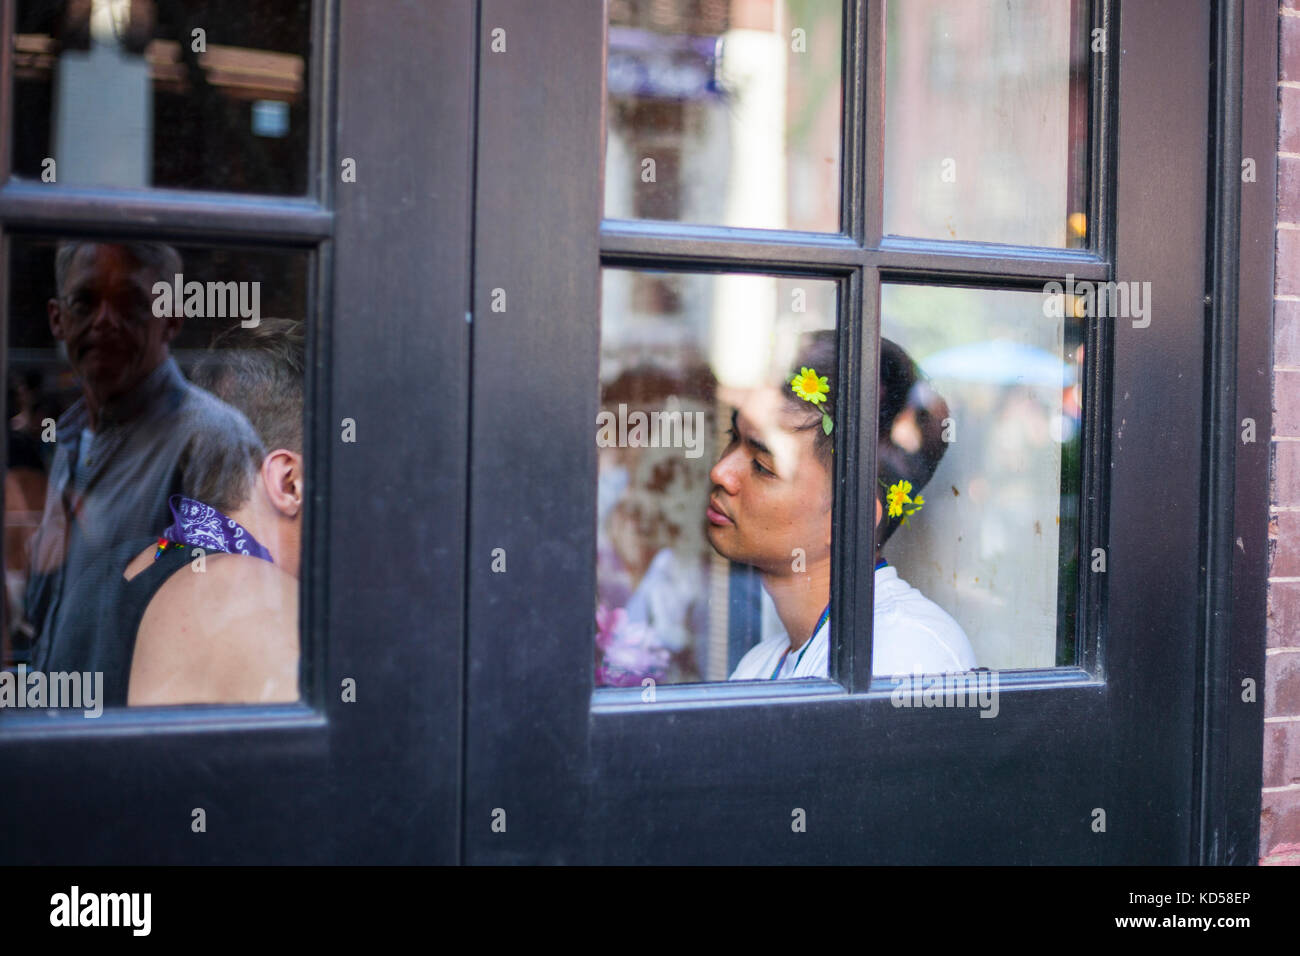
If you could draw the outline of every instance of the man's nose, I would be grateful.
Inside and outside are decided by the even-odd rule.
[[[109,301],[102,300],[95,304],[90,323],[94,327],[112,327],[119,323],[120,317]]]
[[[735,494],[737,486],[737,471],[736,466],[739,448],[722,457],[713,467],[709,474],[711,482],[715,485],[720,486],[730,494]]]

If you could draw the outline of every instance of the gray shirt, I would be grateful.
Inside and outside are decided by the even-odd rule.
[[[141,549],[170,523],[168,497],[187,490],[186,466],[196,457],[205,469],[236,467],[261,451],[260,441],[243,414],[185,379],[173,358],[168,358],[131,393],[102,407],[90,450],[81,447],[89,418],[83,397],[73,404],[56,423],[57,443],[41,525],[33,537],[26,605],[28,619],[35,632],[33,668],[43,671],[102,671],[107,682],[129,676],[129,656],[123,662],[119,648],[108,646],[117,630],[99,624],[112,621],[123,584],[122,567],[113,567],[109,556],[121,551],[124,542],[137,541]]]

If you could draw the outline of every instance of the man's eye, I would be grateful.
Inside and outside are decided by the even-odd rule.
[[[739,440],[739,434],[737,429],[733,427],[729,427],[725,433],[728,437],[730,444],[733,444]]]
[[[757,459],[753,459],[752,462],[755,472],[761,475],[773,475],[775,473],[765,468],[759,463]]]

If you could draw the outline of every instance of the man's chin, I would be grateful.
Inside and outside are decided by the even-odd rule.
[[[723,558],[745,564],[742,557],[738,556],[730,541],[730,532],[734,531],[734,525],[719,526],[708,524],[706,528],[706,536],[713,550]]]
[[[782,563],[779,557],[756,555],[751,552],[747,553],[736,547],[731,535],[735,530],[733,525],[719,526],[710,525],[706,530],[706,536],[713,550],[721,557],[736,564],[753,568],[761,574],[781,574]]]
[[[717,531],[717,527],[706,521],[704,530],[707,539],[710,545],[723,557],[728,557],[719,546]]]
[[[124,362],[115,363],[107,362],[101,363],[92,361],[84,364],[77,370],[78,376],[101,402],[114,400],[122,397],[133,390],[144,378],[139,369]]]

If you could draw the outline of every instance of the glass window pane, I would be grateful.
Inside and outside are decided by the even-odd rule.
[[[824,231],[839,230],[842,6],[840,0],[764,0],[760,2],[689,2],[682,0],[610,0],[605,215],[610,218],[663,220],[729,226]]]
[[[1084,325],[1041,293],[885,284],[881,296],[882,371],[878,458],[884,515],[876,538],[890,570],[877,573],[877,605],[895,591],[906,598],[905,581],[935,604],[966,634],[977,665],[998,670],[1075,664]],[[882,633],[876,630],[876,660],[880,662]]]
[[[886,4],[887,58],[883,225],[885,233],[927,238],[1059,247],[1084,246],[1086,234],[1087,101],[1089,42],[1085,0],[908,0]]]
[[[836,285],[830,281],[746,275],[702,275],[606,269],[603,276],[597,512],[598,558],[595,654],[597,685],[622,686],[751,678],[828,676],[830,549],[835,401]],[[791,385],[795,378],[815,402],[803,400]]]
[[[310,1],[201,0],[158,4],[136,0],[86,0],[78,3],[19,0],[16,12],[13,57],[13,176],[24,179],[79,186],[164,187],[299,196],[307,191],[309,143],[308,63],[310,36]]]
[[[9,424],[4,517],[6,572],[3,665],[31,680],[39,672],[52,695],[57,678],[103,707],[159,703],[242,703],[298,700],[298,606],[299,548],[304,508],[304,337],[308,264],[306,253],[270,253],[154,242],[11,239],[8,365]],[[68,698],[51,698],[44,706],[68,707]]]

